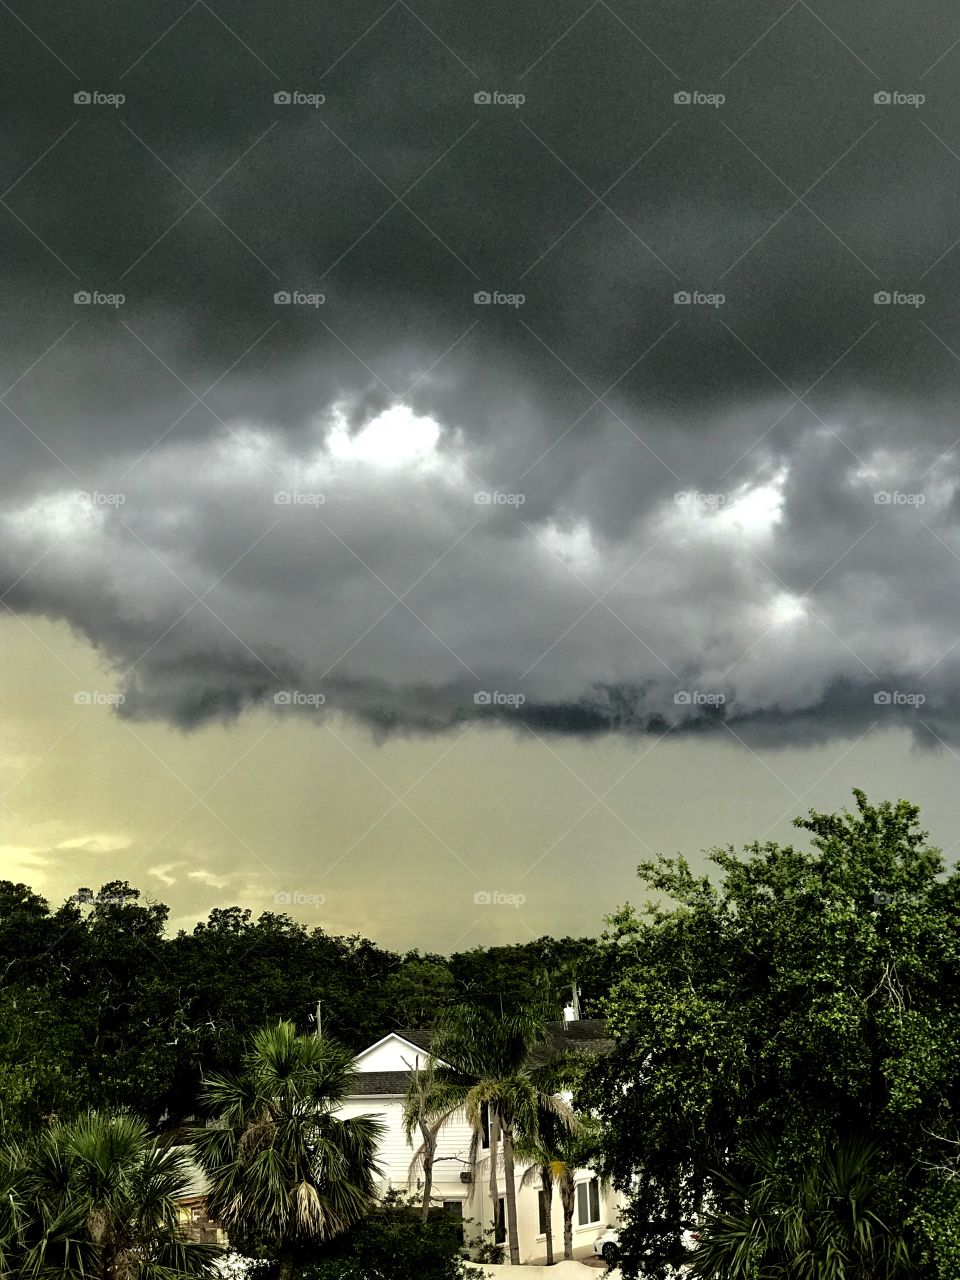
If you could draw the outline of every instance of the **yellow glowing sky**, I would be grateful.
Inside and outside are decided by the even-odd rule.
[[[789,818],[809,808],[840,808],[858,784],[877,799],[902,795],[921,803],[933,839],[948,848],[955,839],[950,801],[958,762],[951,754],[919,755],[904,734],[875,732],[857,744],[837,741],[817,749],[751,753],[734,741],[537,739],[529,733],[475,727],[464,736],[375,741],[367,732],[333,717],[319,726],[269,710],[186,735],[161,723],[125,723],[107,705],[76,705],[76,691],[111,692],[113,680],[92,649],[60,624],[8,616],[0,622],[0,697],[4,711],[0,753],[0,877],[25,881],[56,904],[78,888],[121,877],[170,907],[173,927],[189,927],[215,906],[239,904],[254,911],[280,910],[334,932],[361,932],[386,945],[445,951],[485,943],[600,930],[604,914],[626,899],[642,900],[635,864],[654,850],[684,852],[700,865],[703,848],[761,837],[790,839]],[[475,893],[524,896],[521,905],[474,903]],[[279,892],[301,897],[288,905],[274,900]]]

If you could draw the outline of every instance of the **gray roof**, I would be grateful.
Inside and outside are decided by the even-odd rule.
[[[390,1072],[373,1071],[358,1073],[350,1090],[350,1096],[370,1096],[401,1095],[405,1094],[409,1080],[409,1075],[408,1071]]]
[[[425,1051],[429,1051],[432,1033],[429,1029],[415,1029],[406,1028],[400,1029],[393,1033],[399,1036]]]

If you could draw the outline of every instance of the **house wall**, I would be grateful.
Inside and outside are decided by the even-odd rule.
[[[425,1065],[427,1053],[399,1037],[391,1035],[362,1052],[355,1060],[355,1069],[359,1071],[407,1071],[411,1065]]]

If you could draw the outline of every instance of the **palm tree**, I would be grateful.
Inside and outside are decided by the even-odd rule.
[[[412,1066],[403,1059],[412,1073],[403,1107],[403,1127],[408,1143],[412,1145],[414,1129],[419,1129],[422,1140],[412,1159],[409,1171],[409,1185],[415,1178],[422,1169],[424,1180],[421,1220],[427,1222],[432,1192],[433,1169],[439,1133],[443,1126],[461,1107],[459,1101],[447,1095],[445,1088],[436,1078],[437,1061],[430,1055],[424,1067]]]
[[[370,1207],[376,1195],[376,1151],[384,1126],[369,1114],[341,1120],[336,1114],[354,1081],[351,1052],[323,1036],[297,1034],[292,1023],[282,1022],[257,1032],[238,1077],[213,1077],[204,1083],[203,1102],[218,1115],[219,1127],[200,1129],[193,1134],[197,1156],[210,1181],[209,1210],[228,1230],[271,1243],[278,1250],[280,1280],[288,1280],[303,1249],[335,1236],[358,1221]]]
[[[693,1275],[716,1280],[749,1280],[761,1273],[796,1280],[899,1280],[914,1274],[903,1232],[886,1218],[881,1155],[876,1145],[850,1135],[824,1144],[794,1172],[786,1168],[777,1144],[770,1137],[754,1141],[745,1151],[746,1181],[727,1173],[717,1175],[725,1190],[719,1203],[705,1218],[691,1261]]]
[[[553,1191],[558,1191],[563,1214],[563,1255],[565,1260],[573,1259],[573,1219],[575,1207],[576,1173],[593,1159],[597,1150],[595,1125],[576,1116],[572,1125],[548,1111],[539,1117],[539,1131],[535,1139],[525,1138],[518,1146],[518,1155],[531,1163],[521,1179],[521,1186],[531,1184],[538,1175],[545,1195],[547,1265],[553,1265],[554,1258],[551,1212]]]
[[[541,1136],[540,1141],[519,1143],[517,1153],[523,1159],[531,1162],[521,1178],[521,1187],[532,1184],[539,1175],[544,1204],[546,1266],[554,1265],[554,1252],[552,1218],[552,1208],[554,1184],[554,1168],[549,1145]]]
[[[50,1127],[31,1148],[7,1146],[0,1159],[0,1180],[7,1200],[0,1229],[0,1262],[2,1273],[28,1277],[83,1277],[87,1280],[169,1280],[170,1276],[200,1277],[216,1275],[213,1264],[220,1250],[182,1238],[177,1203],[189,1194],[193,1176],[190,1160],[182,1150],[157,1145],[142,1120],[123,1112],[108,1115],[90,1111],[73,1122]]]
[[[536,1010],[522,1009],[501,1017],[480,1006],[464,1005],[447,1011],[436,1030],[431,1048],[436,1057],[448,1065],[437,1069],[437,1076],[451,1104],[455,1098],[463,1109],[474,1134],[472,1155],[476,1153],[486,1117],[490,1156],[490,1192],[495,1225],[499,1200],[497,1178],[497,1139],[502,1141],[510,1264],[520,1264],[516,1204],[515,1154],[518,1138],[536,1139],[541,1115],[550,1111],[570,1124],[574,1123],[569,1105],[552,1090],[549,1068],[532,1065],[532,1053],[548,1039],[545,1018]]]

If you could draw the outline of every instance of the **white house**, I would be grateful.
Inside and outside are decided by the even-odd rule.
[[[341,1116],[373,1114],[386,1126],[378,1157],[384,1173],[383,1188],[405,1191],[414,1150],[403,1133],[403,1101],[412,1068],[427,1064],[430,1035],[421,1031],[406,1030],[389,1033],[360,1053],[354,1060],[359,1079],[354,1092],[346,1101]],[[489,1163],[484,1160],[476,1170],[470,1164],[471,1131],[464,1117],[454,1117],[440,1130],[434,1167],[433,1203],[474,1222],[473,1230],[488,1229],[494,1221],[489,1192]],[[620,1199],[614,1191],[604,1189],[589,1170],[578,1171],[573,1230],[575,1255],[590,1254],[594,1241],[607,1225],[616,1224]],[[525,1166],[518,1163],[516,1172],[518,1230],[521,1262],[542,1261],[545,1255],[545,1219],[539,1177],[529,1187],[520,1185]],[[554,1051],[571,1047],[594,1053],[603,1047],[603,1023],[593,1020],[551,1024],[551,1043]],[[562,1258],[563,1211],[555,1190],[552,1200],[552,1222],[555,1256]],[[500,1199],[499,1223],[504,1223],[502,1154],[498,1152]]]

